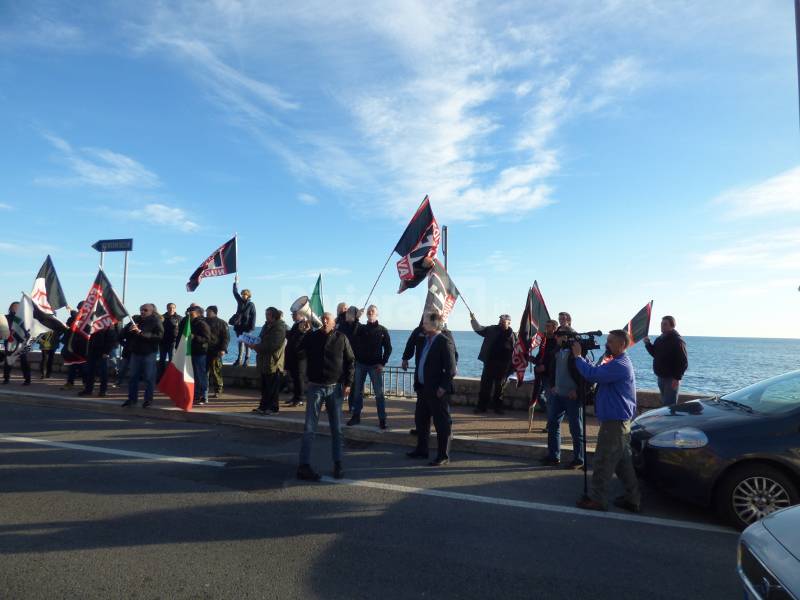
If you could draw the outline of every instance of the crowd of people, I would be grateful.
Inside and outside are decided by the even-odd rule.
[[[302,480],[318,481],[321,476],[311,467],[311,448],[323,406],[329,418],[332,444],[333,476],[342,478],[342,410],[346,398],[349,416],[346,426],[359,425],[364,407],[364,392],[367,376],[372,384],[380,429],[388,428],[383,373],[393,351],[389,330],[379,322],[378,306],[370,305],[366,310],[366,322],[361,322],[364,311],[340,302],[335,314],[325,312],[320,318],[304,310],[291,313],[292,327],[287,327],[281,310],[271,306],[265,310],[265,323],[255,335],[257,313],[250,291],[232,284],[237,306],[235,314],[226,322],[218,316],[217,306],[190,305],[181,318],[172,302],[161,315],[154,304],[143,304],[126,326],[98,331],[90,337],[86,363],[69,366],[63,390],[72,388],[80,376],[83,385],[78,396],[91,396],[98,381],[98,396],[106,396],[109,380],[109,362],[114,359],[117,387],[128,374],[128,395],[123,407],[135,406],[143,387],[143,407],[151,406],[157,381],[164,372],[184,334],[188,336],[195,383],[194,405],[203,405],[223,394],[222,361],[230,343],[229,324],[238,338],[235,366],[248,367],[251,352],[255,353],[261,393],[260,404],[252,411],[260,416],[280,413],[279,394],[285,382],[293,393],[287,404],[295,406],[305,405],[305,421],[297,475]],[[638,513],[640,498],[629,447],[631,422],[636,413],[636,388],[632,363],[626,351],[632,342],[625,330],[610,331],[602,360],[593,365],[585,359],[568,312],[545,324],[543,339],[530,358],[537,381],[534,400],[545,405],[547,414],[548,452],[541,464],[554,467],[561,465],[561,423],[566,415],[573,446],[572,461],[564,467],[573,470],[584,466],[583,400],[578,391],[595,384],[595,413],[600,424],[595,453],[590,494],[577,502],[583,509],[608,510],[607,485],[616,472],[625,486],[625,495],[614,500],[615,505]],[[414,359],[415,421],[416,448],[406,454],[413,459],[430,460],[429,442],[431,421],[437,434],[436,454],[428,464],[439,467],[449,463],[452,422],[449,402],[459,357],[453,337],[439,313],[426,314],[405,342],[401,366],[406,371]],[[471,313],[471,327],[483,340],[478,358],[483,364],[476,415],[492,410],[503,415],[505,385],[513,371],[512,361],[517,339],[508,314],[500,315],[497,325],[482,326]],[[653,342],[645,337],[645,347],[651,356],[664,406],[678,402],[680,382],[688,366],[686,347],[670,315],[661,320],[661,335]],[[54,356],[61,343],[57,332],[40,337],[42,379],[51,377]],[[18,360],[26,386],[31,382],[31,368],[24,353]],[[11,366],[5,361],[3,383],[9,383]],[[11,303],[7,319],[12,322],[18,303]],[[81,307],[80,303],[67,322],[70,327]]]

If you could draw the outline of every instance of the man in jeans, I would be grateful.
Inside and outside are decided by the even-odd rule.
[[[228,324],[222,319],[218,318],[218,309],[216,305],[211,305],[206,308],[206,319],[210,332],[210,339],[207,352],[207,368],[209,383],[213,398],[217,398],[222,394],[224,385],[222,374],[222,359],[226,353],[230,340],[230,336]]]
[[[674,317],[670,316],[663,316],[661,323],[661,334],[653,344],[647,336],[644,340],[646,349],[653,358],[653,370],[657,377],[658,385],[663,406],[675,405],[678,401],[680,382],[688,366],[688,360],[685,342],[675,328],[676,324]]]
[[[129,363],[130,377],[127,401],[123,403],[122,407],[131,407],[136,405],[138,398],[139,381],[141,377],[145,387],[143,408],[148,408],[152,403],[155,385],[157,359],[160,343],[164,333],[162,320],[155,312],[155,304],[145,304],[140,307],[140,314],[132,317],[132,321],[124,329],[122,335],[130,353]]]
[[[334,478],[343,478],[342,454],[341,415],[343,396],[349,394],[354,375],[354,356],[349,342],[344,334],[335,330],[335,316],[327,311],[322,318],[323,327],[306,335],[301,344],[301,349],[305,351],[307,359],[307,372],[309,381],[306,393],[307,400],[304,429],[297,473],[298,480],[319,481],[321,476],[311,468],[311,451],[322,403],[326,404],[332,439],[332,456],[334,463]]]
[[[198,406],[208,404],[208,385],[209,379],[207,369],[207,354],[211,335],[209,327],[203,316],[204,312],[201,306],[192,306],[188,311],[187,315],[190,320],[192,364],[195,382],[194,391],[193,405]]]
[[[164,329],[164,335],[161,341],[159,349],[158,376],[159,380],[163,373],[167,364],[171,362],[173,357],[176,341],[180,334],[178,328],[181,318],[176,311],[176,306],[173,302],[166,305],[166,312],[163,316],[162,322]]]
[[[578,469],[584,465],[583,446],[583,410],[578,394],[579,375],[570,349],[562,347],[567,335],[573,332],[569,326],[559,326],[555,332],[555,344],[558,349],[552,359],[554,370],[547,409],[548,455],[540,461],[543,465],[554,466],[560,464],[561,440],[560,425],[566,413],[573,445],[573,461],[566,466],[567,469]]]
[[[353,334],[353,342],[352,347],[355,357],[355,383],[353,393],[353,405],[352,416],[346,425],[350,426],[360,424],[360,417],[363,406],[363,399],[364,385],[368,374],[371,381],[376,401],[380,429],[385,430],[387,426],[383,379],[383,370],[390,357],[392,350],[390,336],[388,330],[378,323],[378,308],[374,305],[370,305],[367,310],[367,321],[365,325],[358,324]]]
[[[573,344],[572,351],[577,369],[587,381],[598,383],[595,404],[596,416],[600,424],[593,463],[593,472],[589,496],[584,496],[578,500],[577,506],[584,509],[604,511],[608,509],[608,485],[615,472],[624,484],[625,494],[616,498],[613,505],[635,513],[640,512],[641,497],[633,465],[630,444],[631,421],[636,413],[636,391],[634,370],[630,359],[625,351],[630,343],[629,335],[624,330],[611,330],[608,335],[606,354],[610,359],[599,366],[593,366],[582,357],[580,343]]]

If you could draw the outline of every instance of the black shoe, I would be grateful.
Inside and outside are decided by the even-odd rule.
[[[500,408],[495,408],[494,411],[495,414],[500,415],[504,415],[505,413],[504,409]]]
[[[29,386],[31,385],[31,381],[30,380],[26,380],[21,384],[24,386]]]
[[[129,400],[127,401],[126,401],[120,406],[123,407],[135,407],[137,402]]]
[[[209,402],[206,400],[201,399],[196,402],[193,403],[194,406],[202,406],[207,404]]]
[[[417,435],[417,430],[415,429],[410,429],[409,432],[410,435],[415,436]]]
[[[613,502],[614,506],[618,507],[633,513],[641,513],[641,506],[633,503],[627,500],[624,495],[616,498]]]
[[[272,407],[269,412],[273,415],[279,414],[280,411],[278,406],[274,406],[276,407]]]
[[[554,458],[548,456],[539,460],[539,463],[544,466],[557,466],[561,463],[560,459]]]
[[[437,458],[430,462],[428,466],[443,466],[449,464],[449,458],[445,458],[437,457]]]
[[[487,409],[485,408],[477,407],[473,409],[473,413],[476,414],[480,414],[487,413]]]
[[[107,393],[105,392],[99,392],[98,395],[98,397],[107,397]]]
[[[217,399],[221,396],[221,392],[213,392],[210,397],[214,399]]]
[[[269,414],[269,411],[260,408],[256,408],[251,410],[251,412],[259,415],[265,416]]]
[[[343,470],[341,462],[335,462],[334,465],[333,477],[336,479],[342,479],[343,477]]]
[[[90,397],[92,394],[92,392],[84,389],[77,394],[78,397]]]
[[[379,422],[379,428],[382,430],[386,430],[387,428],[387,426],[386,419],[381,419]]]
[[[347,421],[346,425],[348,426],[352,426],[360,424],[360,416],[358,415],[354,415]]]
[[[303,464],[298,467],[297,474],[297,479],[305,481],[319,481],[322,477],[317,473],[307,464]]]
[[[563,468],[567,470],[575,470],[583,468],[584,464],[584,462],[583,461],[573,460],[573,461],[564,466]]]
[[[142,408],[148,408],[152,405],[152,401],[145,401],[142,406]]]
[[[428,459],[428,454],[419,452],[417,450],[413,450],[406,453],[406,456],[413,459]]]
[[[3,382],[3,384],[8,384],[10,383],[8,379],[4,379]],[[63,386],[62,389],[64,389]]]
[[[303,400],[292,400],[290,403],[291,407],[301,407],[305,404]]]

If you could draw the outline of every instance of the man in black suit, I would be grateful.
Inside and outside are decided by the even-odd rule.
[[[451,340],[442,333],[444,323],[439,314],[431,313],[424,320],[425,341],[421,351],[416,353],[415,389],[417,393],[417,401],[415,413],[415,421],[418,437],[416,449],[407,454],[412,458],[428,458],[428,447],[430,424],[432,418],[437,433],[438,449],[436,458],[428,464],[432,466],[441,466],[449,463],[449,450],[452,421],[450,415],[448,394],[453,392],[453,379],[456,373],[455,347]]]

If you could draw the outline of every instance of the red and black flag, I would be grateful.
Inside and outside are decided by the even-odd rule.
[[[440,229],[431,209],[429,198],[426,196],[405,230],[394,249],[402,258],[397,263],[398,272],[401,282],[398,293],[401,293],[407,289],[415,287],[423,281],[433,267],[441,237]]]
[[[50,256],[48,255],[37,275],[35,280],[33,289],[30,296],[34,303],[41,311],[51,314],[63,307],[67,306],[67,301]]]
[[[533,285],[529,290],[523,312],[515,346],[512,356],[512,365],[517,376],[517,386],[521,385],[524,379],[524,375],[529,363],[531,352],[542,343],[544,336],[544,325],[550,317],[537,282],[535,280]]]
[[[631,340],[631,346],[639,342],[648,335],[652,311],[653,301],[651,300],[648,304],[643,307],[622,329],[627,332]]]
[[[237,271],[237,239],[235,236],[216,250],[197,268],[191,276],[186,286],[187,292],[193,292],[199,285],[202,279],[209,277],[214,277],[226,275]]]
[[[119,323],[128,313],[113,289],[104,272],[100,269],[68,333],[63,352],[64,364],[76,364],[85,363],[87,359],[89,340],[94,333],[113,327]]]
[[[428,280],[428,293],[426,299],[424,310],[424,314],[429,314],[432,312],[436,312],[441,315],[442,320],[446,322],[459,296],[458,290],[440,261],[434,259],[434,264],[429,273]]]

